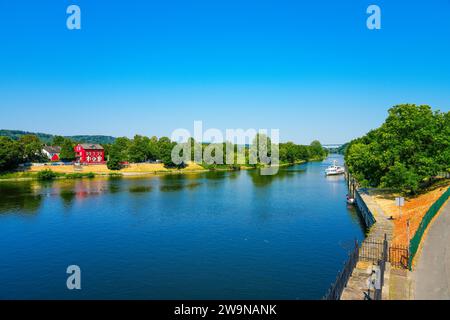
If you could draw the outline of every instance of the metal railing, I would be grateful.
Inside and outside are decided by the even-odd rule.
[[[360,249],[360,253],[359,258],[362,261],[367,261],[377,263],[384,258],[386,262],[388,262],[394,267],[404,269],[408,268],[408,259],[409,255],[408,246],[404,245],[395,244],[391,244],[386,240],[371,239],[367,238],[363,243],[363,245]],[[387,242],[387,249],[384,248]]]
[[[343,290],[344,290],[353,271],[358,261],[359,251],[359,246],[357,241],[355,241],[354,247],[350,253],[348,258],[343,268],[339,273],[335,281],[331,286],[323,298],[325,300],[339,300],[342,294]]]
[[[406,269],[408,265],[408,247],[399,245],[389,245],[386,233],[383,240],[367,238],[363,242],[361,247],[358,246],[358,242],[356,240],[354,247],[349,254],[349,256],[342,269],[329,289],[323,299],[328,300],[339,300],[351,276],[354,269],[359,261],[366,261],[374,263],[374,269],[372,274],[369,287],[365,295],[365,299],[382,300],[382,291],[384,283],[384,275],[386,267],[386,263],[390,263],[393,267]]]
[[[376,278],[374,300],[382,300],[382,292],[384,284],[384,275],[386,266],[386,262],[388,262],[388,257],[389,247],[386,234],[385,233],[384,239],[382,243],[382,254],[381,258],[378,262],[379,269],[379,273],[377,279]]]

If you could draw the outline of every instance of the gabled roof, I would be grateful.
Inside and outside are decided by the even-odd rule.
[[[44,150],[49,153],[60,153],[61,151],[61,147],[57,146],[44,146],[43,149]]]
[[[101,145],[97,144],[80,144],[83,149],[88,150],[102,150],[104,149]]]

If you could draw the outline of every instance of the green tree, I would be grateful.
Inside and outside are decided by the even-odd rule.
[[[51,143],[52,146],[62,146],[66,139],[62,136],[54,136]]]
[[[147,137],[142,136],[138,135],[135,135],[134,139],[130,142],[128,149],[128,155],[129,161],[134,162],[144,162],[148,160],[150,155],[150,139]]]
[[[16,169],[19,163],[23,162],[23,155],[20,144],[16,141],[15,141],[8,137],[0,137],[0,171],[2,172],[11,170]]]
[[[418,175],[411,169],[408,169],[403,163],[398,162],[389,168],[388,172],[381,178],[381,182],[380,186],[385,187],[394,188],[395,190],[412,193],[416,193],[419,188],[419,184],[420,180]]]
[[[314,140],[310,145],[310,154],[312,158],[320,158],[320,159],[326,156],[326,152],[319,141],[318,140]]]
[[[69,139],[65,139],[61,146],[60,159],[63,161],[71,161],[75,160],[75,158],[74,143]]]
[[[110,158],[113,157],[117,159],[121,162],[123,162],[130,161],[129,152],[130,147],[132,143],[129,138],[123,137],[118,137],[111,146],[109,151],[110,153]]]
[[[272,143],[270,138],[266,135],[261,133],[257,133],[251,144],[249,151],[249,160],[251,164],[270,164],[271,149]]]
[[[345,157],[348,168],[356,177],[368,185],[376,187],[381,186],[415,193],[431,181],[441,171],[446,171],[450,166],[450,128],[449,113],[433,112],[429,106],[423,105],[404,104],[395,106],[389,109],[386,121],[377,129],[371,131],[363,137],[353,140],[348,146]]]
[[[122,165],[120,160],[117,154],[113,153],[112,152],[109,156],[107,163],[107,168],[110,170],[118,170],[122,169]]]
[[[159,157],[158,143],[158,139],[156,136],[152,136],[149,140],[148,142],[147,153],[148,159],[154,161],[158,159]]]
[[[21,146],[23,154],[24,159],[22,160],[25,162],[41,162],[46,160],[45,156],[42,152],[43,144],[37,136],[33,135],[24,135],[20,137],[19,142]]]
[[[172,154],[172,150],[176,144],[175,142],[171,142],[169,138],[165,137],[161,137],[158,141],[158,154],[159,152],[160,159],[166,167],[173,167],[177,166],[173,163],[171,152]]]

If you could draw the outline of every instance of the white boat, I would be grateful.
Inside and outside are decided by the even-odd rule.
[[[347,203],[350,204],[354,204],[355,203],[355,199],[350,197],[351,196],[347,195]]]
[[[327,176],[330,175],[338,175],[346,173],[344,167],[340,166],[337,165],[337,161],[335,160],[334,160],[332,165],[326,168],[325,173]]]

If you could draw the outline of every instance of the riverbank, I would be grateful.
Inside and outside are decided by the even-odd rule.
[[[97,165],[76,166],[72,165],[37,165],[29,167],[29,169],[21,171],[0,174],[0,182],[5,181],[22,181],[37,180],[39,172],[50,170],[56,174],[56,179],[75,178],[82,178],[86,177],[91,178],[97,176],[114,176],[133,177],[149,175],[168,174],[174,174],[195,173],[217,171],[252,170],[253,169],[264,168],[264,166],[253,166],[243,165],[236,167],[225,165],[200,165],[191,161],[186,167],[181,169],[175,168],[167,168],[161,163],[132,163],[128,165],[120,170],[109,170],[105,164]],[[281,163],[277,167],[286,167],[311,162],[323,161],[324,159],[313,158],[307,161],[297,161],[294,163]]]
[[[33,166],[28,169],[29,170],[10,173],[7,173],[0,175],[0,181],[17,181],[38,180],[40,171],[41,172],[50,170],[56,174],[56,178],[62,179],[67,178],[82,178],[86,177],[91,178],[97,176],[121,176],[126,177],[150,175],[163,174],[201,172],[210,171],[197,164],[193,163],[188,164],[185,168],[181,169],[169,168],[165,168],[163,164],[135,163],[136,164],[131,164],[120,170],[109,170],[106,165],[94,165],[82,166],[64,165],[54,166],[50,165],[40,166]]]
[[[373,280],[372,272],[378,268],[377,263],[378,257],[367,262],[367,253],[379,252],[377,248],[383,240],[385,235],[389,245],[389,259],[384,275],[384,285],[382,289],[383,300],[409,300],[414,298],[413,274],[407,268],[407,254],[410,240],[416,232],[424,216],[429,209],[446,191],[450,183],[448,179],[439,181],[422,194],[415,197],[405,198],[405,204],[400,212],[395,203],[395,198],[400,195],[387,190],[371,189],[359,189],[355,191],[355,197],[361,214],[365,220],[373,221],[371,225],[367,225],[369,231],[359,250],[359,260],[354,270],[341,297],[344,300],[352,300],[365,299],[369,286],[369,282]]]
[[[341,296],[340,300],[366,300],[369,295],[373,300],[373,288],[368,294],[369,284],[372,280],[374,272],[379,268],[374,262],[381,258],[381,252],[377,249],[380,243],[386,238],[387,242],[391,240],[393,235],[393,225],[387,213],[376,203],[370,189],[359,189],[355,191],[356,203],[365,222],[368,230],[359,250],[358,261],[355,268],[351,271],[351,275]],[[389,299],[389,291],[384,288],[382,300]],[[370,220],[370,225],[366,222]]]

